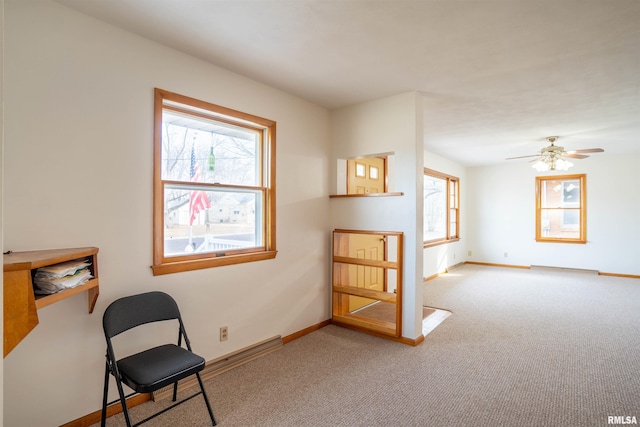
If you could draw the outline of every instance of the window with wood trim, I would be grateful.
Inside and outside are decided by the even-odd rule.
[[[586,174],[570,175],[536,177],[536,240],[540,242],[586,243]]]
[[[460,185],[459,178],[425,168],[424,171],[424,194],[423,217],[423,239],[425,247],[459,240],[460,236]]]
[[[155,275],[269,259],[276,257],[275,230],[275,138],[276,122],[156,88],[154,111],[154,166],[153,271]]]

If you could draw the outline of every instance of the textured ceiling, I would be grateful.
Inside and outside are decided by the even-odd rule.
[[[59,3],[148,38],[332,109],[407,91],[418,91],[424,95],[427,150],[470,166],[504,163],[506,157],[534,154],[546,144],[545,136],[560,135],[558,143],[569,150],[599,147],[610,153],[640,152],[640,0],[561,0],[547,1],[525,0],[340,0],[56,0]]]

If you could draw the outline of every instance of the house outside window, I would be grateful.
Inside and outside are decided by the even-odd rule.
[[[542,242],[581,243],[586,243],[586,174],[571,175],[536,177],[536,240]]]
[[[459,220],[460,216],[459,201],[459,179],[455,177],[425,168],[424,171],[424,193],[423,216],[423,235],[424,247],[460,240],[460,235]]]
[[[255,116],[162,90],[155,89],[154,174],[154,275],[275,258],[275,122]]]

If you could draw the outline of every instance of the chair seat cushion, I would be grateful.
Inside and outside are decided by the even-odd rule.
[[[202,370],[205,365],[205,359],[185,349],[174,344],[165,344],[121,359],[117,363],[123,382],[133,390],[140,393],[147,393],[152,392]]]

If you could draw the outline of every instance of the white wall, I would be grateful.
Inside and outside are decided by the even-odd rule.
[[[466,201],[469,190],[469,184],[466,178],[466,169],[462,166],[454,162],[425,150],[424,153],[424,167],[459,178],[460,186],[460,240],[445,244],[424,248],[423,253],[423,278],[428,278],[434,275],[445,272],[448,268],[467,260],[466,251],[466,246],[468,230],[466,218],[469,212],[469,208]]]
[[[104,363],[104,342],[100,319],[108,303],[121,296],[151,290],[164,290],[173,295],[181,306],[193,346],[205,359],[212,359],[276,335],[286,336],[329,318],[328,271],[329,190],[327,142],[330,136],[329,111],[274,89],[112,27],[47,0],[5,0],[5,101],[4,236],[4,249],[14,251],[83,246],[99,246],[100,296],[93,314],[87,314],[87,295],[79,295],[39,310],[40,324],[4,359],[5,423],[12,426],[49,426],[62,424],[100,409]],[[154,86],[277,121],[277,259],[266,261],[162,276],[152,277],[152,219],[153,91]],[[229,326],[229,340],[220,344],[217,330],[223,325]]]
[[[467,169],[467,234],[466,249],[472,251],[471,261],[527,266],[536,265],[597,270],[608,273],[639,275],[640,271],[640,178],[640,154],[618,155],[603,153],[593,155],[588,159],[573,161],[575,166],[566,173],[586,174],[587,200],[587,244],[540,243],[535,241],[535,177],[538,173],[526,162],[507,163],[503,165]]]
[[[0,247],[3,247],[3,177],[4,175],[3,170],[4,158],[3,154],[4,138],[4,97],[3,93],[4,79],[4,64],[3,60],[4,56],[4,0],[0,0]],[[0,426],[3,426],[4,400],[4,358],[0,362]],[[3,339],[4,324],[3,326],[4,315],[0,320],[0,334]],[[0,289],[3,289],[3,276],[0,276]],[[3,291],[0,295],[0,303],[4,308],[3,301]]]
[[[414,339],[421,335],[422,303],[422,240],[416,237],[422,235],[422,198],[414,195],[422,193],[422,100],[418,93],[409,92],[337,110],[332,112],[332,137],[333,151],[330,174],[332,181],[331,188],[336,189],[337,160],[379,153],[394,153],[394,182],[393,191],[404,192],[403,197],[337,198],[331,201],[331,228],[391,231],[400,231],[404,233],[403,325],[402,332],[403,337]]]

